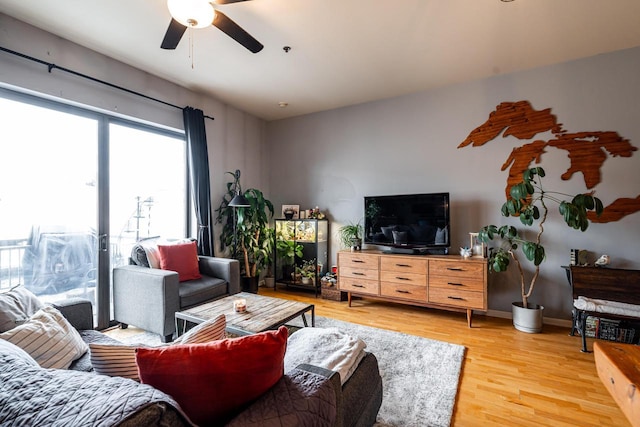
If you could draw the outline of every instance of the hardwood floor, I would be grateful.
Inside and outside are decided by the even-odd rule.
[[[467,348],[452,426],[631,426],[599,379],[595,367],[593,353],[581,353],[580,337],[570,337],[568,328],[546,325],[542,334],[525,334],[514,329],[510,320],[483,316],[474,314],[472,329],[467,327],[465,314],[368,300],[355,300],[351,308],[344,302],[326,300],[301,290],[272,289],[260,288],[258,294],[315,303],[317,315],[463,345]],[[592,339],[588,346],[592,349]]]

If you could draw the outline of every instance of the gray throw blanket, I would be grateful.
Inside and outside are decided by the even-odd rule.
[[[169,426],[187,426],[192,425],[180,410],[178,405],[170,396],[151,387],[118,377],[108,377],[85,372],[49,369],[43,369],[29,365],[6,354],[0,354],[0,425],[5,426],[136,426],[156,425]]]
[[[335,390],[329,378],[301,369],[296,368],[290,371],[273,387],[230,422],[226,427],[328,427],[336,425],[338,412]]]

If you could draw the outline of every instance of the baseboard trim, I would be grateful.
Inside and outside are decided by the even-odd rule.
[[[571,328],[572,324],[571,320],[566,319],[562,319],[543,317],[543,324],[547,324],[551,325]],[[512,313],[503,311],[495,310],[487,310],[486,316],[500,318],[512,319]]]

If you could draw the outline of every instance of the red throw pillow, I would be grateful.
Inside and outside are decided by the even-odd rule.
[[[160,269],[175,271],[178,273],[180,282],[189,280],[198,279],[202,277],[199,271],[197,249],[196,242],[171,245],[158,245],[158,249],[160,261]]]
[[[202,344],[191,344],[154,348],[138,348],[136,358],[141,382],[152,386],[172,396],[193,422],[199,425],[222,425],[236,415],[240,409],[260,396],[277,383],[284,373],[284,357],[288,334],[286,327],[282,326],[276,331],[269,331],[238,338],[233,338]]]

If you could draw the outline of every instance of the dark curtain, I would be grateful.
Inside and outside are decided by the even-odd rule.
[[[208,256],[213,256],[214,244],[210,190],[210,180],[206,134],[203,111],[189,107],[184,107],[183,112],[184,123],[187,145],[189,175],[196,216],[198,223],[197,240],[198,254]]]

